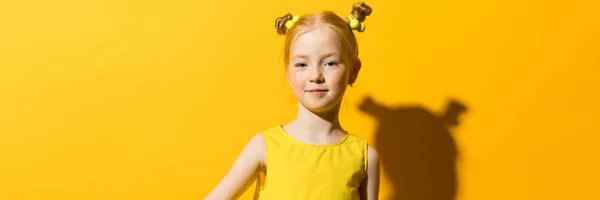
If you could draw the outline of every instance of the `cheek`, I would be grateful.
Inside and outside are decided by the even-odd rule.
[[[346,79],[347,73],[343,70],[332,70],[332,71],[329,78],[331,83],[333,83],[336,85],[344,85],[344,81],[345,83],[347,78]]]
[[[288,73],[288,80],[293,89],[302,88],[304,84],[304,77],[302,74],[302,72],[294,71],[290,70]]]

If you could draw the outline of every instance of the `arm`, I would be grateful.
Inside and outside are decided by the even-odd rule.
[[[367,163],[367,175],[361,184],[360,189],[360,200],[378,200],[379,194],[379,185],[380,181],[379,180],[380,176],[379,169],[379,157],[376,151],[372,147],[368,146],[368,150],[367,155],[368,158]]]
[[[249,142],[239,155],[230,170],[211,192],[205,198],[205,200],[226,200],[235,199],[239,197],[252,183],[253,178],[257,177],[258,172],[265,166],[265,144],[263,134],[256,134]]]

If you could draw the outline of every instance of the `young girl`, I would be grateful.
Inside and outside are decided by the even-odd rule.
[[[289,14],[276,20],[277,33],[286,35],[284,54],[285,71],[292,91],[298,102],[298,114],[294,120],[283,126],[277,125],[254,136],[240,154],[230,170],[206,198],[211,200],[234,199],[241,195],[261,173],[265,173],[265,181],[259,181],[255,195],[257,199],[274,200],[312,200],[316,199],[331,200],[364,199],[371,200],[378,199],[379,187],[379,173],[378,154],[365,141],[345,131],[339,123],[338,114],[343,96],[348,85],[352,86],[361,68],[361,62],[358,57],[358,46],[353,30],[360,32],[365,30],[364,20],[371,12],[371,8],[363,3],[356,3],[346,20],[329,11],[301,16],[293,16]]]

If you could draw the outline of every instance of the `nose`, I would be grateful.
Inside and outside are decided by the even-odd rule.
[[[314,83],[322,83],[325,81],[324,77],[322,73],[321,67],[315,66],[316,67],[312,67],[309,73],[309,82]]]

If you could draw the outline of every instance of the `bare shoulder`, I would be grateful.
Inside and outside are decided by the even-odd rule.
[[[380,172],[379,165],[379,156],[377,152],[374,148],[367,144],[367,163],[368,161],[367,168],[367,173],[364,180],[362,182],[360,188],[360,192],[361,198],[359,199],[375,200],[379,199]]]
[[[265,166],[266,150],[266,146],[264,136],[262,133],[258,133],[253,136],[248,143],[246,147],[252,154],[255,160],[259,162],[260,166]]]
[[[240,153],[227,174],[221,180],[213,190],[204,199],[237,199],[251,184],[256,177],[256,172],[264,167],[265,153],[265,145],[264,136],[261,134],[255,134],[248,142]]]
[[[257,133],[251,138],[248,144],[254,147],[263,147],[265,146],[264,135],[261,133]]]
[[[371,145],[366,145],[368,146],[367,153],[368,160],[369,164],[375,164],[379,162],[379,156],[377,152]]]

